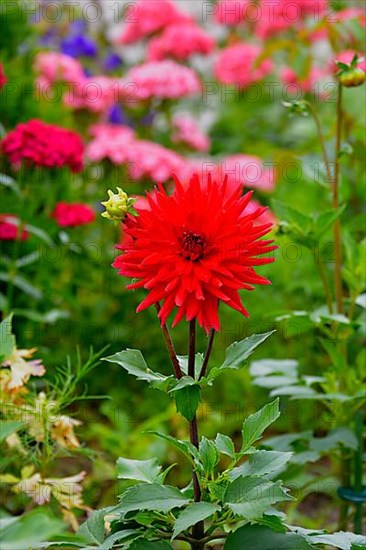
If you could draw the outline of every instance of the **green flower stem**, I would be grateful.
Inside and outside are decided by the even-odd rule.
[[[323,258],[322,259],[321,253],[320,251],[318,261],[316,262],[318,267],[319,273],[322,281],[326,299],[327,303],[328,310],[330,314],[333,314],[333,303],[331,289],[328,278]]]
[[[176,378],[179,379],[183,376],[175,350],[174,345],[171,338],[168,330],[166,324],[161,325],[164,338],[170,358]],[[155,306],[158,314],[160,311],[160,307],[159,303],[156,303]]]
[[[363,415],[361,410],[357,410],[355,417],[355,434],[358,441],[358,448],[355,452],[354,473],[354,488],[355,492],[360,493],[363,488],[362,478],[363,472]],[[354,520],[354,529],[355,533],[362,534],[363,502],[355,504],[356,510]]]
[[[312,116],[316,125],[318,135],[322,150],[327,176],[328,181],[332,183],[333,179],[331,173],[331,168],[329,156],[327,151],[324,137],[321,126],[320,120],[316,111],[311,103],[312,102],[305,101],[306,104],[310,113]]]
[[[209,361],[211,354],[213,344],[216,331],[212,328],[210,331],[207,349],[206,352],[199,377],[200,381],[206,374]]]
[[[341,485],[344,487],[351,487],[351,461],[346,450],[343,449],[341,459]],[[338,524],[339,530],[348,531],[348,523],[349,503],[343,499],[340,507],[339,526]]]
[[[188,375],[194,378],[195,376],[195,364],[196,342],[196,321],[194,318],[189,325],[189,339],[188,362]],[[204,522],[201,521],[192,527],[192,536],[195,541],[192,545],[192,550],[204,550],[204,544],[202,541],[204,534]],[[198,427],[197,422],[197,418],[196,414],[190,423],[190,441],[198,450],[199,446]],[[194,501],[198,503],[201,499],[201,490],[195,469],[193,467],[192,478],[194,493]]]
[[[337,112],[336,144],[335,151],[335,168],[334,177],[332,181],[332,201],[334,210],[339,209],[339,182],[340,164],[339,160],[341,144],[343,118],[342,101],[342,85],[339,84],[338,89]],[[335,288],[335,292],[337,308],[337,313],[343,313],[344,309],[343,304],[342,277],[341,270],[342,259],[341,240],[341,225],[338,217],[334,224],[333,229],[335,252],[335,267],[334,272]]]

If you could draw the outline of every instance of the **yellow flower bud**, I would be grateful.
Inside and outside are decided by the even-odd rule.
[[[131,208],[134,201],[128,197],[128,196],[121,188],[117,187],[117,193],[113,193],[110,189],[108,192],[109,200],[101,203],[106,208],[106,212],[102,213],[102,216],[108,219],[121,222],[125,217],[127,213],[131,211]]]

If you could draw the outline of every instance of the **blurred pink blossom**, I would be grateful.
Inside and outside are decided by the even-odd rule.
[[[271,60],[265,59],[256,66],[256,61],[262,52],[261,46],[250,44],[240,43],[226,48],[221,51],[215,65],[215,74],[219,81],[228,84],[238,84],[241,86],[245,86],[262,79],[268,75],[272,71],[273,64]]]
[[[280,77],[283,83],[287,85],[286,94],[290,95],[291,93],[290,85],[294,85],[293,93],[297,95],[299,91],[299,87],[303,92],[309,93],[312,92],[321,94],[322,90],[318,85],[322,83],[325,84],[331,76],[330,71],[326,69],[314,66],[313,65],[305,77],[300,77],[292,68],[288,67],[283,68],[280,72]],[[326,89],[323,85],[324,93]],[[322,95],[327,95],[326,92]]]
[[[125,77],[124,82],[126,87],[132,84],[135,88],[132,94],[134,100],[145,100],[153,98],[164,99],[164,98],[175,99],[200,92],[201,85],[195,71],[170,60],[163,61],[151,61],[135,67],[131,69]]]
[[[240,24],[244,20],[247,14],[251,19],[251,14],[250,7],[254,4],[253,0],[219,0],[216,6],[214,17],[217,22],[225,25],[232,26]]]
[[[162,34],[151,39],[148,50],[148,60],[161,60],[166,58],[173,57],[180,61],[184,61],[194,54],[208,54],[213,50],[215,43],[212,37],[196,24],[188,22],[183,24],[180,23],[167,26]]]
[[[117,101],[123,88],[119,79],[111,78],[104,76],[94,76],[86,78],[85,77],[66,92],[64,96],[64,102],[75,109],[86,109],[92,112],[98,113],[105,112]]]
[[[93,138],[86,147],[85,154],[87,159],[93,162],[99,162],[104,159],[108,159],[115,164],[121,164],[129,161],[129,146],[134,143],[135,135],[134,131],[130,127],[104,124],[96,124],[91,127],[89,131]]]
[[[41,85],[47,85],[52,84],[58,81],[62,81],[68,83],[78,83],[84,79],[84,74],[82,66],[79,61],[65,54],[57,52],[43,52],[36,55],[35,65],[35,69],[39,76],[39,81]]]
[[[222,162],[220,167],[223,174],[228,174],[230,180],[237,185],[242,185],[249,188],[258,189],[265,192],[270,192],[274,190],[276,179],[276,175],[274,169],[270,167],[266,168],[263,162],[259,157],[253,155],[237,154],[225,158]]]
[[[135,42],[151,34],[161,30],[165,27],[170,24],[187,22],[192,20],[190,16],[184,13],[170,0],[140,0],[137,2],[129,3],[127,10],[124,16],[125,25],[121,34],[117,40],[118,43],[126,44]]]
[[[338,72],[339,69],[336,63],[338,61],[348,64],[352,61],[355,54],[357,53],[359,59],[364,59],[358,63],[357,67],[364,71],[366,74],[366,61],[364,53],[355,52],[354,50],[345,50],[335,55],[331,61],[330,70],[334,73]]]
[[[136,181],[142,178],[147,178],[155,182],[165,182],[172,178],[173,174],[177,174],[181,171],[185,161],[182,157],[175,152],[153,142],[143,140],[139,140],[129,147],[129,159],[130,163],[129,168],[130,177]]]
[[[200,129],[195,119],[185,115],[176,115],[173,120],[173,127],[175,131],[172,136],[172,140],[175,142],[181,142],[186,144],[195,150],[205,152],[210,148],[210,140],[206,134]]]

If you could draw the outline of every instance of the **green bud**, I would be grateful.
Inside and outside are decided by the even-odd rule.
[[[114,193],[110,190],[108,190],[108,194],[109,198],[107,201],[100,203],[106,208],[106,212],[102,212],[102,216],[111,220],[120,222],[124,220],[125,216],[129,213],[134,214],[133,206],[135,199],[129,198],[127,194],[121,188],[117,187],[117,193]]]

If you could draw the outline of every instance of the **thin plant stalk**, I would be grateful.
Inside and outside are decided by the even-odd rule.
[[[342,86],[339,82],[338,88],[337,111],[336,143],[335,152],[335,166],[334,177],[332,181],[332,204],[335,211],[339,208],[339,185],[340,163],[340,154],[342,131],[343,118],[342,101]],[[342,261],[341,238],[341,225],[338,217],[334,224],[333,229],[335,252],[335,266],[334,271],[335,291],[337,310],[338,313],[343,313],[344,309],[343,302],[342,279],[341,268]]]

